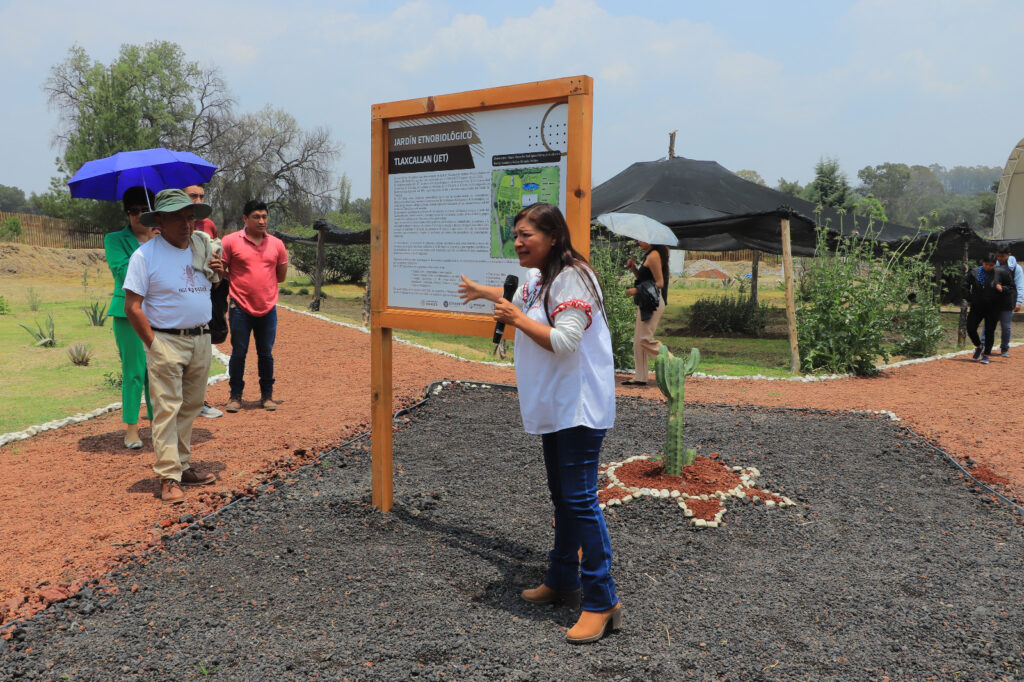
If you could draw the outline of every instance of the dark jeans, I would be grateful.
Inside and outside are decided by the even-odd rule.
[[[597,497],[597,474],[600,449],[605,432],[580,426],[541,436],[549,490],[555,509],[555,546],[549,553],[549,567],[543,584],[557,590],[573,590],[582,587],[582,607],[589,611],[602,611],[612,608],[618,601],[610,572],[612,559],[610,539]],[[582,547],[583,556],[582,566],[577,551]]]
[[[1012,325],[1013,309],[996,312],[1001,329],[1001,340],[1000,349],[1008,352],[1012,334]],[[988,337],[983,333],[981,339],[982,345],[985,345]],[[994,346],[994,339],[993,343],[988,345]]]
[[[258,359],[257,363],[261,397],[272,397],[274,381],[274,364],[272,351],[276,336],[277,322],[276,307],[262,317],[256,317],[248,314],[236,305],[230,308],[229,318],[232,352],[229,364],[229,384],[231,396],[241,398],[244,387],[244,369],[249,343],[250,333],[253,335]]]
[[[984,354],[989,355],[993,347],[996,325],[999,318],[999,311],[993,306],[972,305],[968,314],[966,323],[968,336],[976,347],[984,345]],[[977,329],[979,324],[984,319],[984,341],[979,337]]]

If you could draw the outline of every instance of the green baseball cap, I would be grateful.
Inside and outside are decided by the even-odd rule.
[[[140,221],[146,227],[156,227],[156,215],[176,212],[191,206],[194,210],[194,218],[199,219],[207,218],[212,213],[212,209],[209,205],[202,203],[194,203],[182,189],[165,189],[157,194],[153,210],[141,214]]]

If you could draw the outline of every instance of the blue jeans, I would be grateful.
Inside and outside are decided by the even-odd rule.
[[[272,352],[276,337],[277,321],[276,307],[260,318],[250,315],[236,305],[230,308],[229,318],[232,352],[229,364],[229,384],[231,397],[241,398],[245,384],[244,377],[245,364],[251,333],[254,338],[258,359],[257,364],[261,397],[272,397],[274,381],[274,364]]]
[[[555,590],[574,590],[582,587],[582,607],[589,611],[604,611],[618,604],[614,582],[610,574],[612,555],[609,535],[597,498],[597,474],[600,449],[606,431],[579,426],[541,436],[549,490],[555,509],[555,546],[549,553],[549,567],[543,584]],[[577,551],[582,547],[583,554],[582,566]]]

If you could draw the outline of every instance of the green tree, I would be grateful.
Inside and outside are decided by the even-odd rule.
[[[735,175],[753,183],[763,186],[767,186],[765,181],[756,170],[741,170],[734,173]]]
[[[24,191],[19,188],[0,184],[0,211],[18,213],[30,213],[32,210],[32,206],[26,198]]]
[[[838,159],[826,157],[819,160],[815,167],[815,179],[805,188],[805,198],[812,202],[839,209],[850,211],[854,209],[854,196],[847,179],[846,174],[841,171]]]
[[[287,216],[304,223],[334,207],[330,167],[339,150],[326,129],[303,130],[288,112],[268,106],[253,114],[236,114],[232,98],[216,67],[205,68],[187,59],[181,47],[171,42],[152,42],[143,46],[123,44],[117,58],[108,66],[92,60],[81,46],[72,47],[66,60],[53,67],[44,87],[51,105],[61,113],[61,127],[54,141],[62,152],[57,161],[58,175],[51,180],[50,191],[35,200],[36,206],[48,214],[111,230],[125,222],[118,204],[71,199],[65,183],[84,162],[118,152],[159,146],[197,153],[220,167],[208,189],[207,201],[215,207],[215,220],[225,227],[239,219],[244,202],[255,197],[265,199],[276,217]]]
[[[804,198],[804,189],[798,181],[788,181],[783,178],[779,178],[778,182],[775,188],[778,191],[787,194],[796,198]]]
[[[885,207],[879,199],[870,193],[865,196],[857,199],[855,207],[855,214],[868,217],[873,221],[877,223],[883,223],[889,221],[886,212]]]

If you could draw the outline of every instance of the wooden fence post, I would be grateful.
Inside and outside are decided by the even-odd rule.
[[[781,218],[781,230],[786,300],[787,319],[791,357],[791,371],[795,374],[800,372],[800,359],[798,346],[795,307],[793,260],[791,246],[790,222],[788,218]]]
[[[760,251],[754,250],[752,259],[751,274],[751,285],[750,302],[752,306],[756,307],[758,304],[758,289],[759,275]]]

